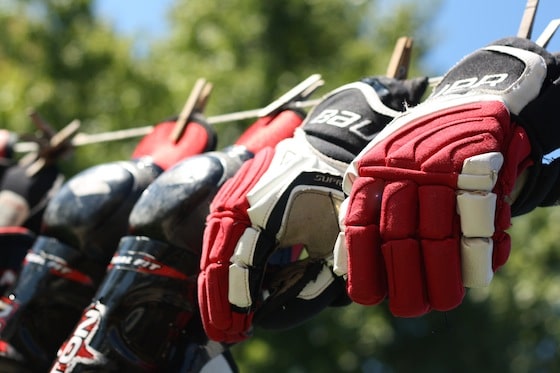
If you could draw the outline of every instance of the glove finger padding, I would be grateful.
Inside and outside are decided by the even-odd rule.
[[[201,268],[207,268],[199,275],[199,300],[202,318],[207,326],[207,335],[215,340],[230,340],[222,330],[229,330],[233,335],[240,334],[235,340],[244,339],[251,322],[251,315],[246,319],[244,314],[230,313],[230,304],[228,300],[228,276],[230,258],[238,241],[245,232],[252,224],[246,212],[249,206],[246,196],[247,192],[252,188],[266,170],[274,154],[274,146],[281,140],[292,136],[297,125],[301,124],[302,119],[299,112],[285,110],[274,116],[261,118],[245,131],[235,143],[251,152],[257,152],[256,159],[251,159],[238,170],[236,177],[226,182],[219,190],[210,207],[214,213],[208,217],[203,240],[205,248],[202,254]]]
[[[468,56],[453,68],[428,100],[390,123],[353,161],[345,176],[344,189],[350,194],[343,217],[345,229],[335,250],[348,250],[341,257],[349,261],[334,269],[340,274],[347,274],[347,290],[352,300],[362,304],[375,305],[387,297],[393,315],[408,317],[422,315],[431,309],[448,310],[460,305],[465,292],[464,287],[487,286],[497,268],[504,264],[509,254],[511,240],[505,231],[510,226],[512,191],[520,174],[532,164],[532,145],[526,130],[518,125],[520,111],[539,95],[547,74],[545,60],[539,54],[509,46],[489,46]]]
[[[242,236],[249,235],[251,231],[247,232],[251,224],[247,211],[250,205],[245,195],[254,185],[265,171],[273,156],[274,152],[272,148],[266,148],[244,164],[233,179],[228,180],[220,190],[214,199],[210,208],[212,212],[208,217],[207,226],[204,232],[204,247],[201,262],[201,272],[198,279],[199,289],[199,305],[206,332],[212,340],[244,340],[251,323],[252,314],[230,312],[230,301],[227,297],[228,293],[230,258]],[[228,331],[227,335],[224,330]]]

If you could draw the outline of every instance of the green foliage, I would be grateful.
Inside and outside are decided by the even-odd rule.
[[[163,83],[153,79],[148,71],[142,68],[144,62],[132,59],[132,41],[118,37],[107,27],[94,18],[90,0],[70,1],[20,1],[11,1],[0,9],[0,21],[6,30],[0,41],[0,74],[4,83],[0,87],[0,119],[4,126],[21,134],[34,132],[33,124],[27,116],[28,108],[33,108],[56,129],[60,129],[75,118],[82,120],[82,132],[95,133],[154,123],[173,114],[176,110],[170,105],[169,91]],[[75,158],[66,165],[68,174],[95,164],[113,160],[129,158],[133,144],[120,142],[116,144],[91,145],[76,151]]]

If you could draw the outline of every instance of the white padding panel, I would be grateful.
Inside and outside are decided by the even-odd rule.
[[[480,287],[485,287],[489,285],[493,277],[492,263],[493,243],[492,239],[478,238],[463,238],[461,242],[462,266],[462,274],[464,286],[473,288]]]
[[[459,192],[457,196],[457,204],[458,214],[460,215],[461,227],[464,236],[469,237],[491,237],[494,232],[494,225],[496,205],[496,196],[494,193],[472,192]]]

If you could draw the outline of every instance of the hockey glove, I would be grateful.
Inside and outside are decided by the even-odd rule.
[[[358,155],[345,174],[343,186],[349,197],[342,207],[341,218],[346,227],[335,247],[336,273],[347,276],[347,290],[351,299],[361,304],[374,305],[388,297],[391,312],[397,316],[411,317],[421,315],[432,309],[444,311],[459,306],[465,293],[464,287],[488,286],[495,270],[506,262],[510,249],[510,239],[506,231],[510,225],[511,207],[523,182],[520,176],[530,166],[540,163],[540,156],[558,147],[560,136],[555,105],[560,99],[558,82],[559,70],[556,60],[539,46],[525,39],[508,38],[476,51],[463,59],[446,74],[443,80],[427,100],[394,120]]]
[[[292,138],[283,141],[276,146],[263,149],[244,165],[219,191],[211,205],[204,236],[199,282],[199,304],[206,333],[212,339],[225,342],[238,342],[248,337],[253,322],[268,328],[287,328],[301,323],[341,297],[345,298],[343,281],[333,275],[329,263],[332,257],[332,249],[339,230],[338,209],[344,198],[341,188],[342,175],[348,164],[384,125],[402,109],[405,101],[414,102],[426,88],[427,80],[422,78],[411,82],[401,82],[385,79],[375,79],[349,84],[330,93],[310,114]],[[277,265],[295,262],[284,267]],[[395,103],[393,108],[386,106]]]

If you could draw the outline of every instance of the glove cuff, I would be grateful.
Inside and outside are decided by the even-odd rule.
[[[383,127],[401,112],[384,105],[377,90],[381,90],[363,82],[355,82],[343,86],[331,92],[317,105],[306,119],[302,127],[310,144],[321,153],[329,157],[349,164],[370,140],[371,141]]]

